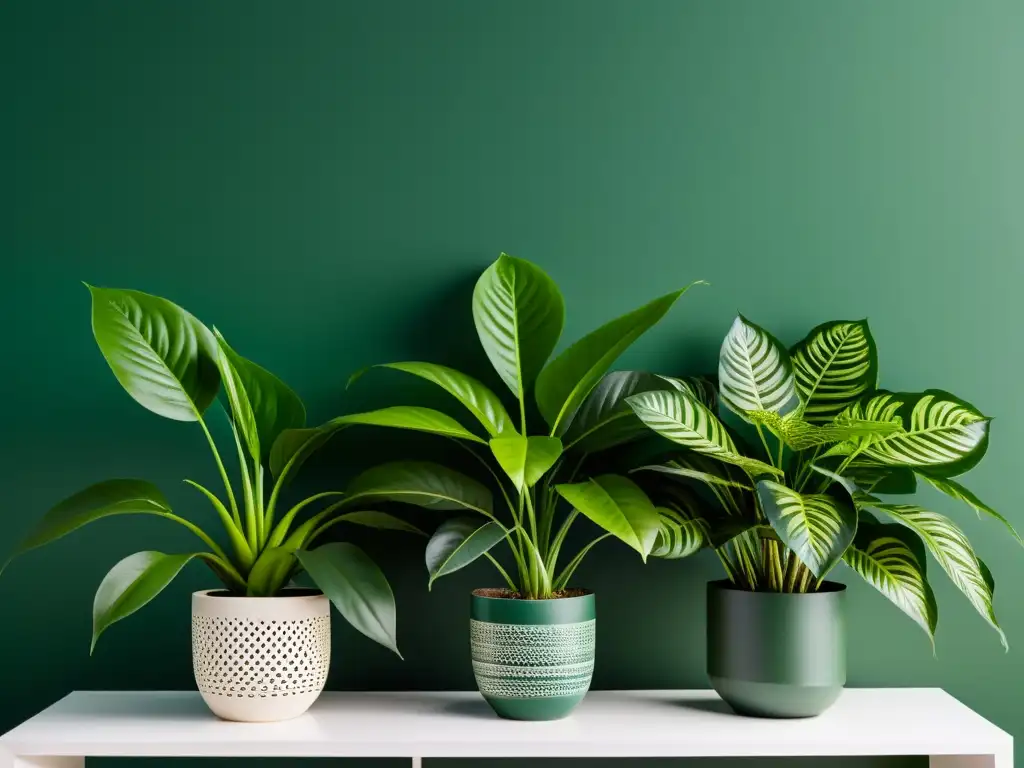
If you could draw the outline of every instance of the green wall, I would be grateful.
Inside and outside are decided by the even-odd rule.
[[[892,388],[946,387],[996,416],[989,458],[968,477],[976,492],[1021,525],[1018,446],[1024,442],[1020,399],[1024,201],[1024,7],[1013,0],[732,1],[636,0],[88,1],[13,0],[0,4],[0,92],[3,96],[0,232],[4,335],[1,551],[7,551],[47,506],[87,483],[113,476],[142,476],[161,485],[178,510],[206,522],[214,516],[179,480],[216,481],[198,430],[149,415],[119,389],[91,340],[83,281],[165,294],[221,328],[236,348],[278,372],[304,396],[315,420],[390,400],[398,386],[386,373],[345,394],[346,375],[369,362],[422,358],[487,372],[473,336],[468,303],[473,279],[501,249],[539,262],[563,285],[568,339],[671,288],[702,277],[714,285],[692,293],[621,364],[682,373],[713,368],[719,340],[737,309],[791,341],[825,318],[869,316],[881,350],[883,383]],[[95,526],[21,561],[0,579],[1,730],[73,688],[190,688],[188,594],[210,582],[197,566],[137,617],[112,629],[88,658],[91,593],[112,562],[138,549],[184,550],[191,541],[156,521],[122,519]],[[1013,648],[1009,654],[943,578],[935,578],[941,609],[936,658],[917,627],[861,584],[850,589],[850,681],[853,685],[942,686],[1018,737],[1023,737],[1024,609],[1014,590],[1024,577],[1024,556],[998,528],[928,494],[937,509],[958,514],[998,579],[997,607]],[[621,548],[606,544],[578,573],[599,594],[599,656],[594,688],[703,687],[703,582],[718,575],[711,557],[643,565]],[[396,589],[404,664],[336,621],[331,689],[472,689],[467,650],[467,592],[495,578],[481,566],[444,579],[428,595],[419,543],[371,535],[358,539],[379,558]],[[395,448],[426,456],[437,443],[353,430],[312,466],[305,484],[339,483],[366,462]]]

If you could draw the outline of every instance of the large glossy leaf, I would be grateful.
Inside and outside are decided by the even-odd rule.
[[[741,455],[725,427],[709,409],[688,394],[680,391],[654,391],[631,396],[626,401],[643,423],[662,436],[691,450],[740,467],[753,474],[780,474],[778,470],[762,462]]]
[[[247,595],[254,597],[271,597],[277,594],[287,583],[296,565],[295,548],[291,547],[270,547],[263,550],[254,564],[247,577]]]
[[[196,421],[216,397],[220,382],[216,362],[218,353],[216,342],[207,328],[189,313],[166,299],[131,290],[89,287],[92,299],[92,326],[95,340],[115,376],[124,388],[137,402],[156,414],[179,421]]]
[[[804,495],[774,481],[762,480],[756,484],[757,496],[765,516],[780,539],[818,578],[822,578],[841,558],[853,540],[857,529],[857,511],[849,500],[823,494]]]
[[[220,365],[222,378],[231,401],[229,381],[242,391],[251,417],[257,443],[262,446],[263,458],[267,456],[279,435],[286,430],[304,428],[306,420],[305,407],[296,393],[273,374],[234,351],[218,331],[214,329],[223,360]],[[225,376],[225,363],[233,373],[232,377]]]
[[[765,411],[784,415],[796,410],[800,405],[791,361],[785,347],[767,331],[739,315],[735,320],[721,347],[719,362],[719,391],[721,400],[728,408],[744,418],[751,412]]]
[[[608,323],[574,343],[549,363],[538,375],[535,394],[539,410],[550,427],[552,435],[561,435],[566,431],[580,405],[610,367],[626,349],[665,315],[680,296],[691,286],[670,293]]]
[[[492,513],[492,496],[490,491],[480,483],[460,473],[438,464],[429,462],[408,461],[382,464],[366,470],[349,484],[346,502],[350,504],[359,501],[373,500],[380,501],[398,501],[436,510],[468,509],[490,517]]]
[[[645,561],[651,551],[657,538],[660,526],[660,518],[653,504],[640,487],[627,478],[615,475],[602,475],[581,483],[556,485],[556,491],[577,510],[605,530],[614,535],[639,552]]]
[[[357,525],[382,530],[395,530],[423,536],[427,535],[423,530],[397,517],[378,510],[360,510],[339,515],[338,520]]]
[[[892,434],[848,441],[829,450],[830,455],[845,455],[858,451],[864,459],[885,465],[925,468],[931,476],[947,478],[962,474],[980,461],[987,449],[990,420],[968,403],[947,392],[939,390],[929,390],[920,394],[882,392],[847,409],[840,417],[861,420],[891,421],[898,418],[904,429]]]
[[[99,636],[114,623],[136,612],[156,597],[177,575],[186,564],[197,556],[196,554],[181,554],[169,555],[154,551],[142,551],[129,556],[117,563],[106,575],[97,589],[93,607],[93,629],[90,653],[94,649]]]
[[[924,547],[920,539],[908,528],[897,524],[884,525],[866,521],[862,519],[854,542],[844,555],[844,561],[859,575],[917,623],[933,642],[938,613],[936,600],[927,579]]]
[[[500,399],[487,387],[475,379],[452,368],[431,363],[417,362],[400,362],[376,365],[372,367],[393,369],[410,374],[431,382],[442,388],[464,405],[478,420],[492,437],[516,432],[515,427]],[[349,385],[362,376],[368,368],[359,371],[350,378]]]
[[[296,556],[317,587],[324,593],[347,621],[358,631],[399,655],[396,638],[396,607],[393,593],[385,576],[371,558],[355,545],[345,542],[325,544],[314,550],[299,550]]]
[[[878,372],[877,350],[866,320],[856,321],[831,321],[817,326],[790,351],[797,389],[803,402],[803,419],[812,424],[825,425],[848,406],[854,403],[877,386]]]
[[[472,306],[475,325],[482,345],[495,370],[516,397],[522,397],[532,384],[558,342],[564,321],[564,301],[556,284],[542,269],[525,260],[511,257],[503,253],[480,277],[474,290]]]
[[[465,567],[486,553],[509,534],[507,530],[496,521],[483,521],[478,518],[455,518],[446,521],[439,526],[426,545],[425,560],[429,575],[428,590],[436,579]]]
[[[467,430],[454,419],[439,411],[433,409],[415,406],[393,406],[373,411],[346,415],[333,419],[321,428],[322,430],[331,426],[356,425],[378,426],[404,429],[429,433],[481,443],[486,442]]]
[[[636,416],[626,402],[626,398],[637,393],[668,388],[663,378],[650,373],[631,371],[614,371],[606,374],[594,388],[583,402],[563,436],[566,450],[575,449],[588,453],[596,452],[631,441],[647,433],[647,428]]]
[[[490,444],[493,455],[516,487],[520,491],[537,483],[559,458],[562,452],[562,443],[557,437],[537,436],[526,437],[519,434],[491,439]]]
[[[977,611],[998,633],[1004,648],[1008,648],[1006,638],[997,621],[992,604],[992,586],[966,536],[961,529],[945,516],[915,505],[903,505],[883,503],[876,499],[860,497],[860,503],[886,514],[918,535],[928,550],[947,574],[956,587],[962,592]]]
[[[979,517],[983,514],[1002,523],[1020,544],[1024,545],[1020,536],[1012,525],[1005,517],[983,501],[969,489],[961,484],[951,479],[932,477],[926,474],[920,474],[921,478],[941,492],[952,498],[956,499],[965,503],[973,509]]]
[[[659,531],[650,555],[661,559],[679,559],[695,553],[710,543],[708,522],[703,519],[692,517],[684,513],[681,508],[661,506],[656,508],[660,520]]]

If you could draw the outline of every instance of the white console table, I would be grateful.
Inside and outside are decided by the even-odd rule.
[[[635,758],[928,755],[932,768],[1013,768],[1012,737],[939,689],[847,689],[833,708],[818,718],[803,720],[766,720],[734,716],[711,691],[593,691],[569,719],[556,723],[527,723],[498,720],[476,692],[343,693],[326,691],[307,714],[289,722],[248,724],[220,721],[210,714],[196,692],[74,692],[0,738],[0,768],[82,768],[86,757],[410,757],[415,768],[428,758],[574,758],[619,757]]]

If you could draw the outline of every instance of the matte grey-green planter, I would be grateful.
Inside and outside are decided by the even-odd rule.
[[[472,593],[470,631],[473,670],[480,692],[499,716],[517,720],[555,720],[567,716],[584,697],[589,688],[594,667],[596,614],[594,594],[584,591],[578,596],[540,600],[527,600],[496,596],[504,594],[504,590],[477,590]]]
[[[814,717],[829,708],[840,695],[846,679],[846,657],[844,609],[845,585],[826,582],[818,593],[796,594],[747,591],[735,588],[727,581],[709,582],[707,593],[707,669],[711,685],[736,712],[743,715],[777,718]]]

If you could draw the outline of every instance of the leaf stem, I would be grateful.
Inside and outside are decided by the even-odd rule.
[[[197,412],[197,420],[205,435],[212,452],[223,482],[229,502],[230,508],[236,524],[241,528],[241,520],[231,483],[222,460],[212,436],[203,418]]]
[[[766,455],[768,461],[774,464],[774,458],[769,447],[762,428],[760,424],[756,424],[755,426]]]
[[[484,554],[505,580],[512,592],[517,593],[520,591],[505,569],[500,564],[489,552],[485,552]]]

